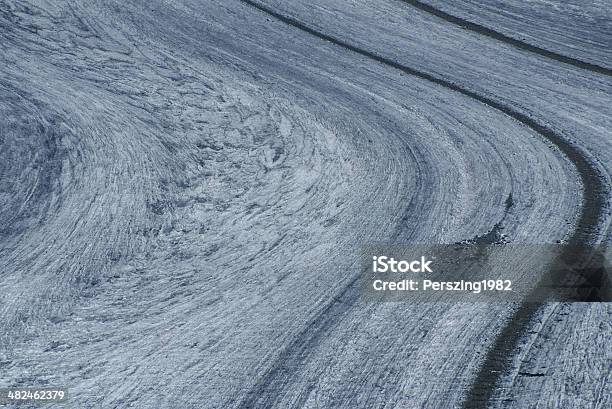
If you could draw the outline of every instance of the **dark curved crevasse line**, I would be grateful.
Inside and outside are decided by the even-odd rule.
[[[399,0],[427,13],[434,15],[450,23],[465,29],[510,45],[519,49],[533,53],[559,62],[574,66],[578,68],[609,76],[612,76],[612,69],[607,68],[599,65],[587,62],[551,51],[525,42],[508,36],[479,24],[454,16],[432,6],[416,0]]]
[[[348,50],[408,74],[444,87],[476,100],[495,109],[524,124],[554,144],[569,160],[575,167],[581,179],[583,186],[583,204],[576,228],[568,244],[576,245],[594,242],[598,235],[599,223],[606,205],[607,190],[597,168],[588,161],[581,151],[551,129],[539,123],[530,117],[515,110],[508,106],[464,88],[454,83],[406,66],[387,58],[360,48],[318,31],[293,18],[285,16],[265,6],[250,0],[240,0],[241,2],[265,13],[288,25]],[[357,299],[357,277],[355,277],[339,295],[326,306],[280,355],[275,363],[240,403],[241,408],[269,407],[279,398],[279,394],[286,381],[298,368],[303,359],[303,354],[320,341],[323,334],[339,319],[346,314]],[[494,342],[467,394],[463,404],[463,408],[486,408],[504,369],[508,367],[519,340],[541,305],[537,303],[522,303]],[[270,394],[270,401],[265,395]]]

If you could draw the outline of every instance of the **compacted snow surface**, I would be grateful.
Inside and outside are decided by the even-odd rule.
[[[65,387],[66,402],[45,404],[57,408],[612,408],[612,303],[549,303],[527,307],[518,303],[365,303],[359,295],[360,248],[371,243],[453,243],[476,239],[507,243],[609,243],[612,154],[612,2],[543,1],[260,0],[82,1],[0,1],[0,388]],[[14,407],[39,407],[27,402]]]

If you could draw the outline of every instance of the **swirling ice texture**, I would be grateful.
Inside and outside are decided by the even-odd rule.
[[[443,21],[395,2],[353,3],[350,7],[343,3],[298,4],[274,2],[273,7],[324,32],[378,54],[448,79],[484,94],[500,99],[552,126],[571,140],[578,140],[580,146],[600,170],[603,178],[609,180],[610,142],[609,124],[610,120],[610,82],[607,78],[548,61],[536,55],[515,53],[511,47],[450,26]],[[608,378],[612,352],[609,341],[609,305],[551,307],[533,322],[534,327],[521,341],[514,364],[501,383],[501,388],[494,396],[494,403],[510,407],[538,406],[605,407],[610,398]],[[379,365],[385,366],[376,382],[383,396],[390,401],[400,400],[403,406],[422,405],[428,407],[457,406],[449,396],[462,395],[470,363],[451,361],[480,354],[458,339],[454,344],[456,350],[429,342],[422,350],[405,352],[419,369],[411,372],[420,375],[402,378],[403,386],[397,387],[396,377],[395,362],[404,362],[400,353],[387,352],[393,342],[383,338],[384,353],[372,353],[372,345],[365,355],[373,358],[372,367]],[[343,378],[339,378],[337,387],[319,394],[319,400],[325,402],[325,397],[347,396],[355,404],[365,403],[377,405],[370,388],[344,393],[347,389]],[[472,339],[473,343],[486,343],[497,331],[492,326]],[[608,219],[609,210],[605,210],[601,230],[601,240],[609,240]],[[459,318],[451,328],[458,338],[464,337],[465,324]],[[292,400],[297,394],[294,386],[288,386],[286,394]],[[367,368],[359,379],[371,379],[372,370]],[[389,389],[399,391],[391,400],[386,395]],[[304,381],[302,391],[317,390]],[[532,242],[543,237],[531,236],[522,239]],[[322,359],[312,358],[312,362],[329,361],[329,355]],[[430,377],[423,377],[423,367],[429,368]],[[336,352],[339,346],[333,345],[327,350]],[[424,356],[433,361],[421,361],[417,356]],[[318,384],[327,384],[327,380],[318,378]],[[347,325],[361,320],[346,319]],[[386,316],[383,325],[393,322]],[[349,328],[343,332],[352,335],[353,330]],[[586,326],[593,329],[587,333],[583,332]],[[453,338],[447,332],[442,339]],[[355,360],[364,369],[363,360]],[[346,366],[347,358],[338,365]],[[403,348],[412,343],[403,341]],[[380,356],[387,357],[382,365]],[[398,339],[394,333],[388,339]],[[308,379],[308,372],[300,378]]]
[[[373,242],[452,242],[486,234],[498,223],[508,241],[552,242],[572,235],[581,203],[580,179],[569,160],[534,131],[481,103],[377,63],[298,31],[238,2],[136,2],[126,5],[110,1],[1,3],[2,71],[2,215],[4,219],[0,257],[0,383],[4,386],[61,385],[70,389],[69,407],[358,407],[458,405],[509,306],[366,305],[356,302],[349,285],[358,270],[360,245]],[[610,154],[606,81],[564,68],[547,75],[549,64],[468,34],[456,38],[456,30],[422,16],[411,24],[419,43],[385,31],[399,14],[404,20],[415,14],[392,3],[377,2],[362,16],[314,4],[306,16],[323,28],[377,50],[387,50],[423,67],[512,101],[580,139],[604,169]],[[565,84],[546,79],[539,99],[528,97],[536,82],[557,74]],[[504,59],[529,62],[512,65],[512,74],[498,74]],[[299,15],[299,3],[273,5],[283,10]],[[529,81],[517,92],[512,76]],[[607,312],[592,311],[593,323]],[[603,386],[599,371],[592,388]],[[384,25],[368,16],[384,16]],[[481,68],[472,71],[475,57]]]
[[[534,0],[527,1],[513,0],[460,0],[456,1],[434,0],[426,0],[425,3],[458,17],[490,27],[503,34],[542,48],[606,67],[611,69],[612,50],[610,46],[612,42],[612,3],[608,0],[602,0],[586,2],[582,1]]]

